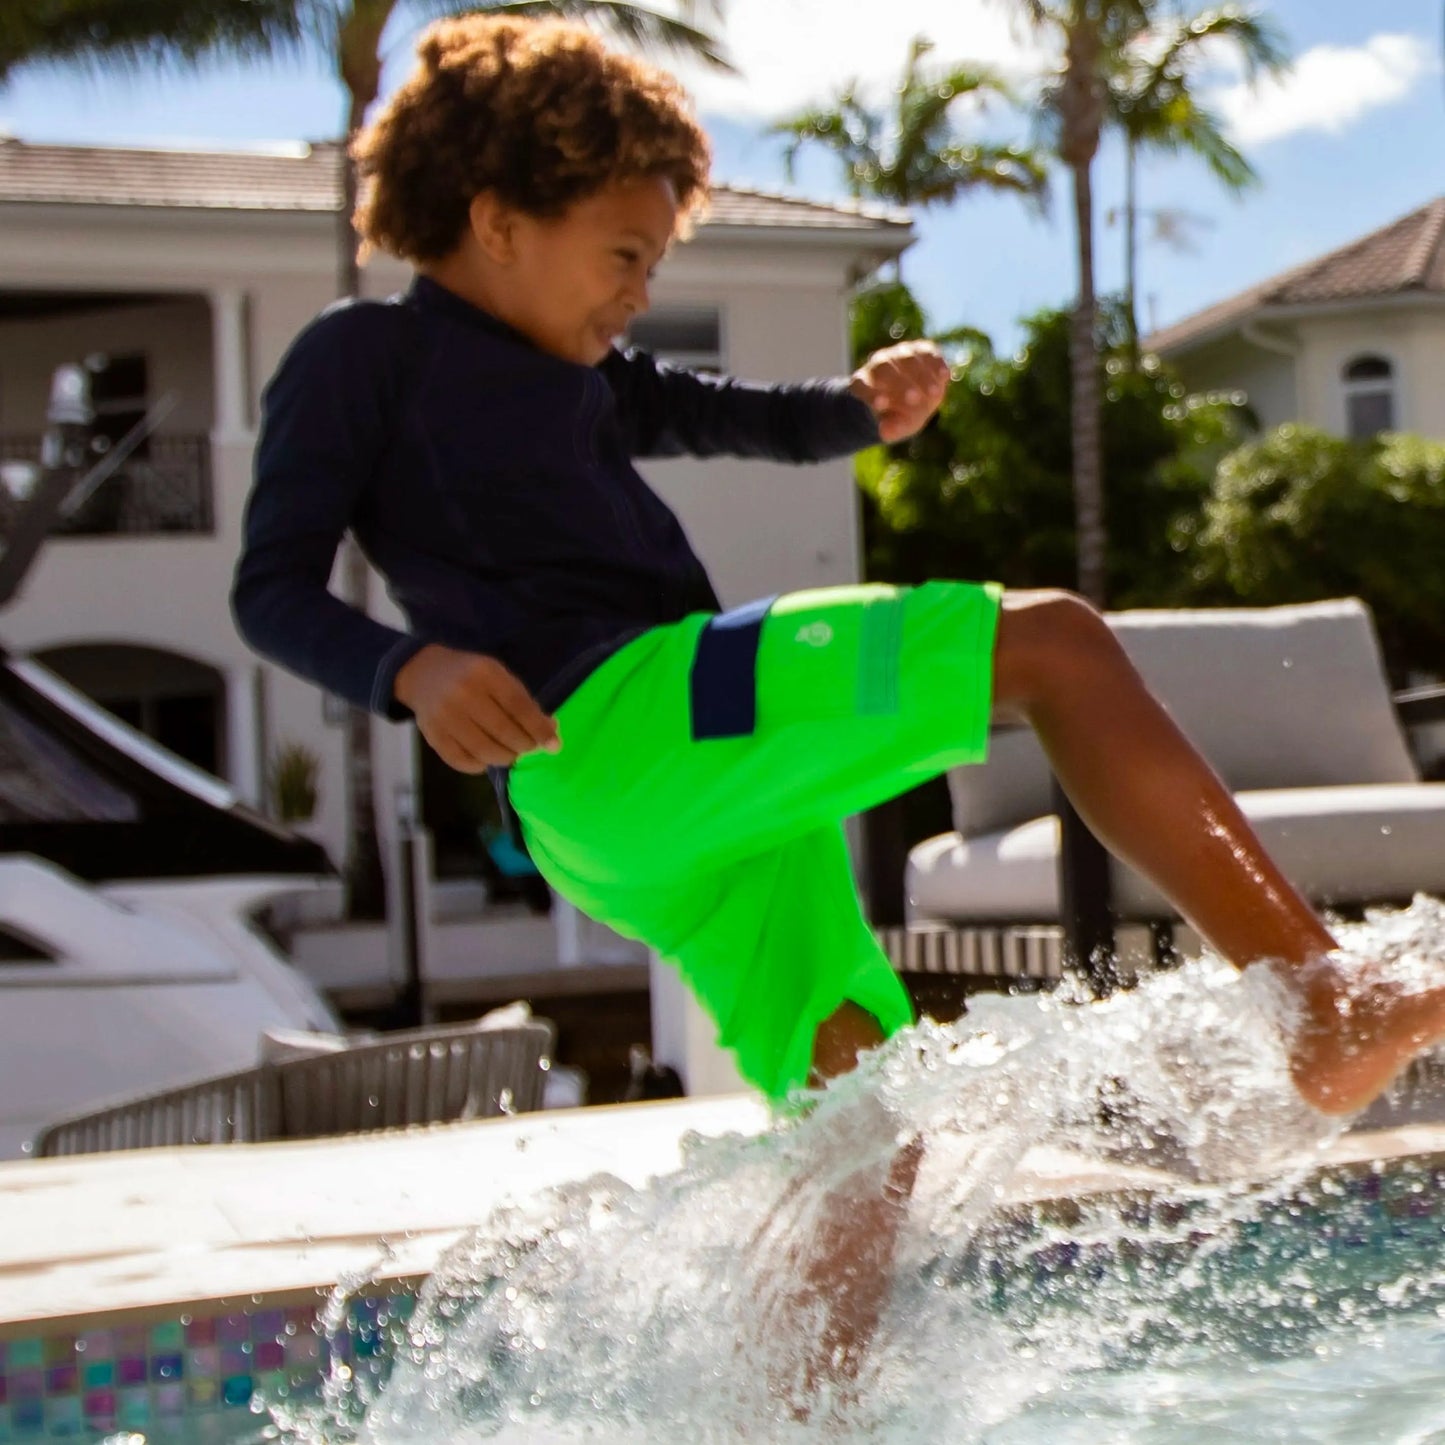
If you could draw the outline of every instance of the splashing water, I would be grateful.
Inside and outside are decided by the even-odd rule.
[[[1445,1316],[1445,1233],[1409,1202],[1439,1190],[1445,1174],[1400,1167],[1363,1202],[1327,1173],[1302,1182],[1343,1125],[1304,1106],[1290,1084],[1285,1044],[1293,1021],[1288,996],[1268,969],[1236,970],[1207,956],[1099,1004],[1065,995],[977,996],[957,1025],[920,1023],[819,1096],[810,1111],[758,1137],[690,1140],[681,1169],[640,1189],[601,1174],[498,1213],[442,1260],[419,1301],[385,1389],[370,1402],[327,1395],[324,1408],[283,1422],[304,1445],[462,1445],[466,1442],[675,1441],[1098,1442],[1359,1439],[1362,1419],[1392,1418],[1391,1439],[1445,1439],[1438,1389],[1408,1389],[1398,1362],[1438,1361]],[[785,1403],[827,1318],[822,1301],[800,1299],[796,1281],[823,1235],[861,1217],[880,1192],[902,1142],[925,1140],[923,1167],[895,1247],[889,1291],[861,1373],[851,1388],[822,1388],[803,1412]],[[1167,1167],[1195,1182],[1157,1197],[1116,1194],[1025,1208],[1001,1203],[1026,1154],[1037,1146]],[[1445,970],[1445,905],[1421,898],[1410,908],[1339,928],[1344,954],[1374,961],[1400,990],[1436,986]],[[1403,1261],[1395,1250],[1393,1191],[1423,1220]],[[1376,1417],[1354,1408],[1363,1381],[1381,1380]]]

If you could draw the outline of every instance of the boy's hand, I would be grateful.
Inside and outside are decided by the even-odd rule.
[[[895,442],[913,435],[926,423],[942,403],[949,380],[949,367],[935,344],[929,341],[911,341],[883,349],[873,354],[852,376],[850,391],[872,408],[878,419],[881,440]]]
[[[429,643],[407,661],[397,673],[393,690],[397,699],[410,708],[426,741],[448,765],[463,773],[479,773],[489,766],[513,764],[520,755],[541,748],[555,752],[561,745],[554,721],[541,710],[522,683],[496,659]]]

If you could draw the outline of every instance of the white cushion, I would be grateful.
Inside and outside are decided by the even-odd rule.
[[[1108,621],[1148,684],[1233,790],[1417,781],[1419,775],[1395,715],[1369,611],[1355,598],[1261,609],[1144,610],[1109,614]],[[1028,728],[997,733],[987,762],[949,772],[955,826],[967,837],[992,834],[1052,811],[1051,778],[1042,750]]]
[[[1445,783],[1410,783],[1244,791],[1236,797],[1273,859],[1311,901],[1324,906],[1408,899],[1418,892],[1445,895]],[[978,923],[1056,921],[1058,914],[1058,822],[1048,815],[976,838],[947,833],[919,844],[910,852],[905,884],[909,919]],[[1136,873],[1115,861],[1112,866],[1114,904],[1121,919],[1168,917],[1172,911],[1157,891]]]

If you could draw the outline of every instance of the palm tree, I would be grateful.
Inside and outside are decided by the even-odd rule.
[[[891,114],[870,107],[858,97],[858,82],[850,82],[824,106],[810,108],[775,122],[769,133],[790,136],[783,159],[790,180],[801,147],[812,142],[833,151],[841,162],[848,191],[856,200],[866,196],[903,205],[949,204],[966,191],[980,187],[1040,197],[1045,185],[1045,169],[1037,157],[1023,146],[966,141],[955,131],[951,111],[966,99],[1013,98],[1005,80],[986,67],[961,64],[933,74],[919,65],[934,45],[921,35],[912,41]]]
[[[1223,176],[1239,176],[1217,121],[1189,93],[1188,82],[1204,38],[1228,37],[1240,50],[1250,74],[1283,63],[1273,31],[1233,7],[1187,16],[1184,0],[1007,0],[1035,30],[1058,41],[1062,58],[1052,83],[1044,88],[1041,107],[1057,155],[1072,177],[1078,275],[1071,341],[1072,444],[1079,591],[1101,606],[1106,602],[1107,537],[1099,423],[1099,380],[1096,350],[1097,308],[1094,276],[1092,167],[1105,125],[1118,124],[1135,152],[1144,145],[1197,150]]]
[[[1247,80],[1253,82],[1264,72],[1278,76],[1289,64],[1281,34],[1256,13],[1228,6],[1189,17],[1175,16],[1163,29],[1126,48],[1108,82],[1108,121],[1122,133],[1125,144],[1125,314],[1128,354],[1137,359],[1138,335],[1137,300],[1137,167],[1140,154],[1145,149],[1196,155],[1229,191],[1236,194],[1258,182],[1257,174],[1243,154],[1230,142],[1217,115],[1201,103],[1190,87],[1197,67],[1206,51],[1227,45],[1243,63]]]
[[[1072,464],[1080,593],[1102,606],[1106,600],[1106,546],[1096,347],[1097,306],[1094,275],[1092,167],[1109,111],[1108,80],[1128,45],[1146,32],[1168,0],[1008,0],[1034,29],[1059,41],[1062,57],[1054,82],[1044,93],[1045,119],[1050,123],[1056,154],[1071,176],[1077,253],[1078,285],[1071,330],[1071,414]]]
[[[680,0],[680,19],[622,0],[496,0],[465,4],[463,0],[5,0],[0,7],[0,79],[23,64],[52,63],[129,69],[158,62],[194,65],[215,57],[253,61],[287,52],[322,53],[333,62],[345,90],[344,135],[338,159],[341,170],[341,203],[338,218],[338,292],[343,296],[358,295],[357,239],[352,220],[358,190],[349,146],[378,95],[384,58],[383,37],[394,23],[415,25],[446,17],[477,13],[564,17],[592,23],[624,44],[697,56],[713,66],[729,68],[716,40],[694,22],[704,18],[722,21],[727,0]],[[385,891],[376,823],[371,718],[363,709],[348,709],[345,737],[348,846],[344,868],[348,917],[384,917]],[[346,600],[364,612],[369,606],[368,567],[354,543],[346,544],[341,587]]]

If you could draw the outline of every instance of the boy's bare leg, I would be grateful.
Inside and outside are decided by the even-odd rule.
[[[1148,690],[1102,618],[1089,605],[1065,592],[1005,593],[996,646],[995,701],[997,712],[1032,725],[1062,785],[1086,822],[1113,853],[1152,880],[1211,945],[1238,966],[1273,959],[1300,1000],[1303,1022],[1292,1053],[1293,1078],[1304,1099],[1326,1112],[1349,1112],[1369,1102],[1418,1051],[1445,1033],[1445,974],[1437,991],[1405,993],[1341,968],[1330,956],[1337,944],[1311,907],[1273,864],[1230,793]]]
[[[885,1304],[896,1246],[923,1156],[923,1141],[916,1137],[898,1150],[878,1195],[863,1199],[851,1194],[828,1210],[800,1274],[805,1290],[826,1302],[827,1316],[813,1359],[809,1361],[809,1386],[821,1375],[847,1380],[855,1379]],[[852,1071],[860,1055],[883,1043],[883,1035],[875,1019],[856,1004],[844,1003],[817,1031],[813,1060],[815,1077],[821,1081]]]
[[[798,1253],[788,1261],[786,1282],[777,1301],[789,1343],[803,1352],[800,1370],[784,1367],[773,1385],[799,1420],[811,1415],[811,1398],[822,1386],[843,1387],[856,1380],[886,1301],[899,1236],[923,1154],[922,1139],[913,1139],[898,1151],[882,1183],[863,1190],[843,1186],[824,1202],[818,1227],[798,1244]],[[815,1042],[813,1076],[816,1083],[853,1070],[860,1054],[880,1045],[884,1036],[872,1016],[856,1005],[847,1002],[819,1027]],[[801,1385],[803,1398],[793,1393]]]
[[[1109,850],[1153,881],[1218,951],[1241,967],[1265,958],[1276,962],[1300,1000],[1304,1022],[1292,1046],[1292,1074],[1302,1096],[1321,1110],[1344,1113],[1365,1105],[1420,1048],[1445,1034],[1445,988],[1406,995],[1348,975],[1330,958],[1337,944],[1309,904],[1274,865],[1228,790],[1151,694],[1097,611],[1068,593],[1005,593],[996,646],[995,701],[998,713],[1032,725],[1073,804]],[[796,1287],[785,1304],[801,1321],[822,1306],[825,1322],[804,1365],[805,1386],[856,1379],[887,1297],[897,1243],[923,1155],[923,1140],[915,1139],[898,1151],[881,1192],[862,1201],[854,1194],[836,1196],[796,1268]],[[859,1054],[883,1041],[878,1025],[865,1011],[847,1003],[819,1028],[814,1051],[814,1074],[827,1079],[851,1070]]]

